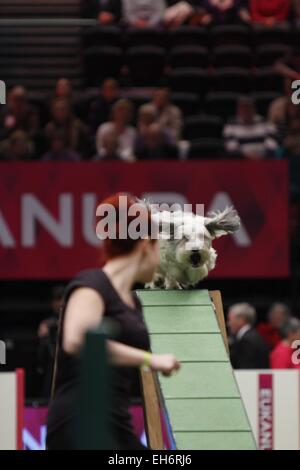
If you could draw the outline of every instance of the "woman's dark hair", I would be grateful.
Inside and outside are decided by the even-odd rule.
[[[158,234],[158,229],[152,219],[150,210],[147,205],[134,196],[126,193],[117,193],[102,201],[98,207],[109,204],[115,209],[116,219],[113,221],[116,237],[112,238],[104,238],[102,245],[102,252],[105,262],[116,257],[128,254],[132,252],[143,237],[142,236],[136,239],[131,238],[128,233],[128,228],[131,222],[137,217],[145,222],[145,226],[148,230],[143,235],[150,237],[153,230]],[[126,226],[122,225],[122,221],[119,216],[120,214],[120,196],[125,196],[126,200],[127,217]],[[127,211],[134,205],[140,206],[140,213],[137,215],[129,215]],[[127,234],[126,238],[119,235],[125,233]],[[105,216],[99,216],[98,220],[102,220]],[[157,237],[151,238],[152,242],[156,241]]]

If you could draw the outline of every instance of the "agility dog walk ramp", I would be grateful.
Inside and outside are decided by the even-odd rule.
[[[156,405],[162,408],[167,420],[169,438],[173,449],[224,450],[248,450],[255,449],[255,443],[241,397],[234,377],[225,343],[225,329],[223,313],[216,316],[215,307],[222,308],[219,292],[211,293],[215,299],[213,304],[209,291],[203,290],[181,291],[175,290],[142,290],[137,292],[144,308],[145,319],[150,333],[152,349],[157,353],[174,353],[183,365],[178,373],[168,379],[159,374],[158,384],[155,388],[156,376],[151,372],[142,373],[142,380],[146,421],[149,439],[157,449],[163,441],[159,435]]]

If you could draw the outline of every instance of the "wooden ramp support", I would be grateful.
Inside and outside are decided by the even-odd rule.
[[[142,372],[142,379],[148,440],[150,447],[154,449],[163,449],[159,408],[165,413],[172,449],[187,450],[248,450],[255,449],[255,443],[249,423],[232,370],[228,355],[225,324],[220,293],[201,290],[184,291],[166,290],[145,290],[137,292],[144,307],[145,319],[150,332],[152,348],[156,353],[175,353],[182,365],[181,371],[170,378],[159,376],[159,384],[156,383],[156,375],[151,372]]]

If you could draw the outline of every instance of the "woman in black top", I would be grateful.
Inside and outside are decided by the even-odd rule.
[[[159,258],[159,248],[157,239],[146,238],[134,240],[129,238],[123,239],[119,236],[122,222],[117,218],[116,227],[117,239],[105,239],[103,245],[106,263],[102,270],[99,268],[85,271],[76,276],[67,287],[58,340],[55,388],[48,415],[47,449],[72,449],[76,448],[73,438],[73,425],[78,408],[77,396],[80,383],[79,362],[80,351],[87,331],[99,326],[103,318],[109,318],[117,326],[118,334],[117,340],[107,340],[107,349],[112,368],[110,422],[116,449],[143,449],[144,447],[134,434],[131,423],[129,409],[131,397],[130,392],[134,378],[135,368],[145,365],[168,376],[180,367],[177,359],[171,354],[158,355],[150,353],[150,343],[147,328],[144,322],[141,305],[136,296],[132,295],[131,290],[136,282],[146,283],[152,280]],[[103,201],[119,210],[119,194]],[[127,196],[127,209],[137,203],[137,199]],[[151,221],[150,213],[146,208],[147,220]],[[127,217],[128,225],[134,217]],[[145,207],[140,202],[142,209],[145,214]]]

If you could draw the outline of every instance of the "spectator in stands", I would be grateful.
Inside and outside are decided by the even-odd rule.
[[[223,133],[225,140],[225,147],[228,154],[232,156],[240,156],[251,159],[258,159],[273,156],[278,148],[277,136],[277,131],[273,124],[266,122],[261,116],[257,115],[255,105],[253,99],[249,97],[242,97],[238,100],[237,109],[237,114],[235,119],[230,121],[225,125]]]
[[[73,115],[70,103],[66,98],[57,98],[53,101],[52,108],[52,118],[45,128],[45,139],[49,142],[54,132],[58,130],[62,131],[66,137],[66,146],[84,157],[90,157],[90,143],[88,130],[84,123]]]
[[[288,107],[291,102],[291,95],[293,91],[292,86],[292,79],[287,76],[284,80],[284,95],[277,98],[272,101],[269,107],[268,112],[268,118],[269,122],[273,123],[278,129],[285,125],[288,112]]]
[[[292,0],[292,17],[294,22],[296,26],[299,26],[300,22],[300,0]]]
[[[0,143],[0,160],[2,159],[8,161],[26,161],[32,159],[34,155],[34,143],[30,139],[29,135],[25,132],[21,130],[16,130],[10,134],[8,138],[4,140]]]
[[[281,338],[280,334],[280,330],[284,323],[289,319],[290,315],[290,311],[287,305],[280,302],[275,302],[270,308],[267,314],[267,322],[260,322],[257,326],[257,331],[262,337],[271,351],[280,342]]]
[[[233,368],[238,369],[260,369],[269,367],[269,352],[267,347],[260,335],[257,332],[254,327],[256,320],[256,312],[254,307],[247,303],[241,303],[230,306],[228,314],[227,323],[230,335],[229,341],[230,351],[230,357]]]
[[[157,118],[157,115],[155,107],[150,103],[140,106],[140,107],[138,111],[137,128],[138,128],[139,136],[144,136],[145,132],[149,126],[155,122]]]
[[[287,127],[286,134],[283,144],[282,152],[283,156],[294,157],[300,157],[300,115],[299,117],[294,119],[289,122]],[[298,116],[300,113],[298,109],[298,105],[293,105],[296,109]]]
[[[72,95],[73,91],[72,88],[72,84],[70,80],[65,78],[61,78],[57,80],[55,87],[55,98],[63,98],[69,100],[71,103],[72,99]]]
[[[155,107],[152,103],[148,103],[140,106],[138,113],[137,127],[138,129],[138,139],[144,137],[145,133],[150,125],[158,121],[158,116],[157,111]],[[175,139],[174,139],[171,131],[167,128],[163,128],[162,130],[165,136],[166,141],[171,143],[175,143]]]
[[[31,139],[35,139],[40,127],[40,121],[38,111],[33,105],[29,103],[27,91],[23,86],[16,86],[9,92],[6,106],[1,107],[0,112],[0,140],[5,139],[8,135],[16,130],[21,130],[27,133]]]
[[[282,23],[287,21],[289,17],[291,6],[291,0],[250,0],[250,6],[251,18],[253,22],[261,24],[265,26],[271,26],[278,23]]]
[[[43,155],[42,158],[43,161],[79,161],[81,158],[79,154],[75,151],[68,147],[67,142],[67,138],[63,130],[59,129],[55,129],[49,136],[49,144],[50,150]]]
[[[122,0],[123,16],[123,21],[127,27],[128,26],[138,28],[156,27],[162,24],[163,19],[166,7],[165,0]]]
[[[88,122],[91,129],[95,134],[99,126],[110,119],[112,108],[120,96],[119,86],[118,82],[114,79],[107,79],[102,83],[100,95],[92,101],[89,109],[88,116]]]
[[[105,26],[110,25],[114,23],[118,23],[122,17],[122,0],[96,0],[96,7],[98,16],[98,20],[101,25]]]
[[[135,150],[135,154],[138,160],[151,160],[178,159],[178,150],[177,146],[171,143],[166,137],[166,135],[161,127],[158,123],[151,124],[145,129],[143,138],[137,143]]]
[[[173,138],[176,141],[180,140],[183,125],[183,121],[182,114],[179,108],[173,104],[170,99],[170,94],[169,89],[164,87],[158,89],[154,92],[153,97],[151,103],[157,115],[157,121],[163,129],[167,130]]]
[[[37,371],[41,379],[41,396],[44,398],[49,398],[51,391],[52,374],[54,361],[59,318],[61,308],[63,304],[64,286],[58,285],[52,289],[51,304],[51,315],[40,323],[37,332],[38,339],[37,362]]]
[[[111,0],[102,0],[100,3],[100,10],[98,16],[99,24],[106,25],[121,21],[122,20],[123,25],[138,28],[155,27],[162,23],[166,7],[165,0],[117,0],[119,1]]]
[[[134,146],[137,134],[136,129],[130,124],[133,117],[133,106],[131,102],[125,99],[119,99],[114,105],[112,109],[112,117],[111,121],[104,123],[98,128],[96,136],[96,147],[99,158],[102,158],[105,154],[105,150],[103,146],[103,141],[105,134],[110,133],[112,129],[118,134],[118,145],[121,158],[126,161],[134,161]]]
[[[102,154],[100,155],[96,155],[93,160],[120,160],[122,159],[119,148],[118,134],[114,128],[110,128],[103,133],[102,140]]]
[[[282,340],[275,348],[270,355],[270,363],[272,369],[300,369],[300,354],[297,354],[296,358],[294,354],[297,348],[299,348],[300,342],[300,321],[295,318],[289,318],[281,328],[281,332]],[[293,343],[297,342],[298,344]]]
[[[250,14],[248,8],[247,2],[244,0],[203,0],[201,3],[201,11],[202,15],[200,17],[201,21],[200,22],[205,25],[212,23],[215,24],[231,24],[239,22],[250,22]]]
[[[181,25],[193,14],[194,10],[193,4],[198,2],[194,0],[183,1],[173,0],[101,0],[98,3],[98,20],[101,25],[109,25],[122,21],[126,25],[133,26],[139,28],[158,26],[162,23],[169,27],[176,27]]]

